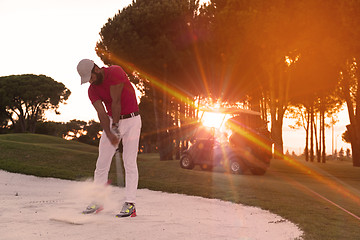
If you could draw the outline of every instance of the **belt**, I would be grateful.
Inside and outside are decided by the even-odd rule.
[[[129,114],[121,115],[120,114],[120,119],[125,119],[134,117],[139,115],[139,114],[138,110],[137,112],[133,112]]]

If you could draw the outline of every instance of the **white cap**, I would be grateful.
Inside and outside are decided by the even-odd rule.
[[[89,59],[84,59],[80,61],[77,67],[77,70],[79,74],[81,77],[81,84],[83,84],[89,82],[91,78],[91,72],[95,64],[94,61],[93,61]]]

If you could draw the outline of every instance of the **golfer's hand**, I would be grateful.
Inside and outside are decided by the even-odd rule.
[[[118,144],[120,140],[120,132],[118,126],[119,126],[118,123],[113,123],[111,129],[109,136],[109,138],[110,140],[113,145],[118,145]]]
[[[112,126],[111,131],[112,129],[112,133],[118,137],[120,140],[120,136],[119,125],[118,123],[113,123]]]
[[[116,146],[118,145],[120,140],[116,135],[111,132],[108,134],[107,135],[107,136],[109,139],[111,143],[112,144]]]

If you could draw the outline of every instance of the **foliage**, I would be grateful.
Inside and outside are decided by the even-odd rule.
[[[324,118],[337,111],[338,105],[346,100],[349,110],[351,123],[353,151],[360,148],[360,116],[356,111],[355,105],[359,105],[357,82],[358,74],[356,62],[359,58],[360,46],[357,40],[360,35],[358,28],[360,0],[343,1],[337,0],[309,0],[295,1],[273,0],[266,1],[256,0],[214,0],[200,7],[197,1],[185,0],[178,1],[152,0],[140,0],[133,3],[110,19],[102,28],[96,50],[101,59],[108,64],[121,64],[131,73],[136,69],[140,76],[151,84],[156,126],[157,130],[170,131],[171,127],[179,122],[174,116],[170,119],[166,114],[176,116],[168,103],[175,101],[181,106],[185,98],[210,97],[224,101],[242,101],[250,108],[261,111],[265,120],[269,112],[271,116],[271,130],[276,149],[282,155],[282,127],[284,114],[292,104],[305,106],[308,112],[320,112],[322,133],[325,126]],[[180,111],[180,121],[184,122],[185,113]],[[354,159],[360,159],[360,153],[354,155]],[[337,91],[339,80],[342,93]],[[185,117],[192,118],[191,113]],[[174,109],[185,109],[178,106]]]
[[[218,51],[217,58],[222,60],[215,66],[218,72],[225,72],[224,76],[219,78],[221,82],[219,87],[225,96],[234,99],[241,97],[248,97],[252,107],[259,106],[259,100],[265,99],[269,105],[271,116],[271,130],[276,149],[282,152],[282,121],[285,113],[292,101],[299,101],[304,105],[310,93],[333,92],[336,86],[340,69],[339,63],[343,59],[338,55],[341,51],[342,40],[339,36],[339,13],[329,4],[322,1],[284,1],[280,0],[258,1],[213,0],[212,3],[214,11],[213,29],[214,45]]]
[[[141,113],[142,119],[142,125],[140,139],[140,147],[144,153],[154,152],[156,145],[157,139],[156,122],[154,113],[153,104],[154,99],[150,98],[149,95],[145,95],[141,100],[139,107]]]
[[[19,132],[35,132],[36,122],[42,119],[45,110],[58,108],[60,103],[62,103],[66,101],[71,93],[63,84],[55,81],[51,78],[43,75],[38,75],[27,74],[23,75],[13,75],[4,77],[0,77],[1,101],[2,109],[5,105],[8,116]]]
[[[59,122],[47,121],[48,122],[39,121],[38,123],[37,121],[35,133],[39,134],[43,134],[48,135],[59,137],[64,137],[67,133],[67,131],[64,123]]]
[[[77,141],[88,144],[98,146],[101,134],[102,128],[99,122],[92,120],[87,122],[74,119],[66,123],[56,122],[38,122],[37,124],[35,133],[49,135],[64,138],[68,140],[72,140]]]
[[[360,22],[359,12],[360,6],[360,0],[351,0],[349,1],[342,1],[338,8],[341,13],[342,18],[341,18],[344,35],[342,33],[343,39],[342,45],[344,48],[343,54],[344,56],[344,60],[341,71],[340,82],[341,97],[343,97],[346,102],[349,114],[350,123],[347,127],[348,135],[350,139],[352,149],[353,161],[354,166],[360,167],[360,114],[359,110],[360,102],[360,93],[359,82],[360,72],[358,67],[360,56],[360,44],[358,40],[360,35],[360,31],[358,27]]]
[[[347,143],[351,143],[351,140],[350,135],[348,130],[346,130],[342,135],[342,140]]]
[[[133,3],[108,20],[101,30],[100,35],[101,39],[97,44],[96,51],[100,58],[107,64],[121,64],[131,74],[134,70],[131,64],[136,64],[136,69],[149,81],[153,84],[158,85],[157,81],[164,81],[164,75],[169,76],[167,80],[172,84],[192,93],[195,89],[192,83],[196,83],[199,81],[191,81],[197,76],[193,73],[195,62],[194,64],[195,57],[192,51],[192,37],[189,27],[192,26],[198,7],[198,1],[192,0],[158,0],[154,1],[140,0]]]
[[[6,99],[6,93],[5,89],[1,88],[0,89],[0,129],[5,129],[3,128],[7,127],[10,117],[7,111],[6,110],[6,103],[5,105]]]
[[[140,0],[133,3],[108,20],[99,33],[101,38],[96,47],[96,51],[99,57],[108,65],[115,64],[121,65],[129,74],[138,76],[145,84],[145,91],[151,100],[153,114],[146,116],[142,114],[146,119],[154,119],[157,140],[157,144],[160,150],[161,159],[172,159],[173,143],[174,135],[180,123],[185,117],[185,107],[180,107],[187,104],[192,106],[193,96],[201,94],[201,74],[196,61],[197,57],[194,51],[195,43],[203,41],[195,32],[195,28],[199,7],[199,1],[195,0]],[[182,110],[174,112],[174,108]],[[181,144],[178,139],[177,145]]]

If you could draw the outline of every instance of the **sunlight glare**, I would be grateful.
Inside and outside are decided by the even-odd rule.
[[[201,120],[202,124],[207,127],[213,127],[217,129],[221,128],[223,124],[225,121],[225,114],[213,112],[204,112],[204,114]]]
[[[285,62],[287,66],[289,66],[294,63],[298,61],[300,57],[300,55],[298,55],[293,59],[289,56],[285,56]]]

